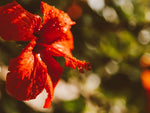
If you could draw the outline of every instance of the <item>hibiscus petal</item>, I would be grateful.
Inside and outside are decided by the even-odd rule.
[[[18,41],[28,41],[35,38],[33,34],[33,33],[37,32],[40,26],[41,22],[41,18],[39,16],[35,15],[34,15],[30,13],[20,6],[17,2],[13,1],[13,2],[6,5],[0,7],[0,35],[3,39],[7,41],[11,40]]]
[[[64,35],[53,43],[50,45],[55,46],[57,46],[57,48],[63,51],[68,52],[66,53],[72,55],[71,50],[75,49],[74,48],[73,36],[71,31],[69,29]],[[58,52],[58,54],[56,50],[55,53],[53,49],[53,52],[50,54],[53,56],[58,56],[58,57],[62,55]],[[44,44],[43,46],[45,46]],[[49,49],[49,46],[48,47]]]
[[[75,24],[75,22],[73,22],[70,18],[67,13],[65,13],[62,11],[53,7],[54,6],[51,6],[43,2],[41,2],[41,10],[44,17],[43,26],[40,31],[39,36],[43,38],[40,39],[40,41],[46,43],[50,43],[54,41],[64,34],[65,33],[70,29],[71,25]]]
[[[43,107],[46,108],[50,108],[52,101],[54,92],[53,83],[49,75],[47,73],[47,80],[45,86],[46,92],[47,90],[48,95],[45,101],[45,103]]]
[[[66,48],[64,44],[58,43],[56,42],[54,45],[53,43],[51,47],[49,47],[49,50],[53,53],[57,53],[57,57],[59,53],[60,56],[63,56],[65,59],[65,66],[71,67],[71,68],[75,69],[77,67],[79,71],[79,72],[83,73],[84,71],[84,69],[88,71],[89,70],[91,70],[91,64],[87,62],[83,61],[81,61],[77,59],[74,57],[73,56],[70,50]]]
[[[77,67],[80,72],[84,72],[84,69],[88,71],[89,70],[91,70],[91,64],[84,61],[81,61],[73,57],[72,53],[71,52],[72,48],[73,50],[73,37],[70,30],[68,32],[59,39],[50,45],[47,45],[42,43],[38,43],[38,45],[40,45],[46,48],[45,50],[48,51],[46,52],[53,56],[63,56],[65,59],[65,66],[71,67],[71,68],[75,69]]]
[[[36,43],[34,42],[36,41],[31,41],[27,46],[17,58],[11,59],[10,63],[9,64],[9,71],[10,71],[7,75],[6,82],[6,86],[8,93],[9,93],[17,99],[20,100],[27,100],[36,98],[37,95],[45,88],[45,84],[47,77],[47,68],[45,64],[43,63],[38,55],[38,54],[32,52],[33,49]]]
[[[91,64],[84,61],[81,61],[73,57],[72,52],[71,54],[71,50],[72,50],[74,46],[73,45],[73,37],[71,31],[69,30],[64,36],[59,39],[61,40],[58,40],[51,45],[52,47],[51,51],[53,52],[51,53],[55,53],[59,54],[57,56],[59,55],[64,57],[65,59],[65,66],[71,67],[71,68],[75,69],[77,67],[80,72],[84,72],[84,69],[89,70],[91,69]]]
[[[71,51],[72,50],[74,49],[74,44],[72,32],[69,30],[55,43],[57,43],[61,45],[65,45],[65,49],[66,48]]]
[[[47,66],[48,72],[52,80],[53,83],[53,87],[54,89],[60,79],[61,75],[62,75],[63,69],[56,60],[52,57],[50,53],[46,51],[42,51],[41,53],[41,57],[43,61],[44,61]]]

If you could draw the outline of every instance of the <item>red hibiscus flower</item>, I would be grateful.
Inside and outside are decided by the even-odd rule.
[[[83,61],[78,60],[72,56],[71,50],[74,48],[73,43],[73,38],[72,34],[70,30],[71,25],[76,24],[69,17],[66,13],[51,6],[41,1],[41,9],[43,16],[43,21],[42,25],[40,16],[32,14],[27,11],[21,7],[18,3],[14,1],[14,2],[8,4],[0,7],[0,35],[4,40],[8,41],[12,40],[17,41],[30,41],[28,45],[23,49],[21,53],[17,58],[11,59],[8,67],[9,71],[7,75],[6,82],[6,86],[8,93],[14,97],[19,100],[26,100],[35,99],[37,95],[41,93],[43,89],[46,89],[48,95],[45,102],[44,108],[49,108],[51,104],[55,87],[60,79],[63,69],[58,63],[52,56],[56,56],[58,57],[63,56],[65,59],[65,65],[74,68],[78,68],[80,72],[82,72],[91,68],[90,64]]]

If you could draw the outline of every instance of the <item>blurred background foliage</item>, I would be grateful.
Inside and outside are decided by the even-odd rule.
[[[85,73],[79,73],[77,69],[74,70],[64,66],[64,58],[56,58],[64,68],[62,79],[56,89],[53,103],[51,109],[42,109],[42,104],[41,104],[46,96],[44,92],[42,94],[37,100],[29,102],[21,102],[8,95],[5,88],[5,76],[7,72],[7,67],[10,59],[18,56],[20,52],[27,42],[5,42],[0,37],[0,113],[149,113],[148,109],[150,99],[148,94],[150,87],[150,71],[146,77],[141,72],[148,70],[150,63],[150,0],[42,0],[68,13],[76,23],[71,29],[73,33],[75,49],[73,51],[74,56],[80,59],[88,61],[92,64],[92,70]],[[42,16],[40,10],[40,0],[15,0],[27,10],[32,13]],[[13,1],[11,0],[1,0],[0,3],[1,6]],[[143,76],[142,82],[141,80],[141,76]]]

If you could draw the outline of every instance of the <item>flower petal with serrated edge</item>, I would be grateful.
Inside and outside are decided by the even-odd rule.
[[[59,64],[51,55],[49,52],[50,51],[42,51],[41,53],[41,57],[43,61],[47,66],[48,72],[52,80],[54,89],[55,89],[55,87],[60,79],[63,71],[63,69]]]
[[[45,87],[45,85],[47,78],[47,68],[45,64],[43,63],[38,55],[39,54],[37,54],[33,52],[32,51],[36,43],[34,42],[36,41],[31,41],[27,46],[17,58],[11,59],[10,63],[9,64],[9,71],[10,71],[7,75],[6,82],[6,86],[8,93],[12,95],[14,97],[19,100],[28,100],[36,98],[37,95],[42,92],[42,91]]]
[[[40,41],[46,43],[50,43],[54,41],[64,34],[65,33],[70,29],[71,25],[75,24],[75,22],[73,22],[70,18],[67,13],[65,13],[62,11],[47,4],[48,3],[41,2],[41,9],[43,16],[44,17],[42,26],[43,26],[40,31],[39,33]]]
[[[37,32],[40,26],[41,22],[41,18],[39,16],[32,14],[27,11],[16,2],[14,0],[13,2],[6,5],[0,7],[0,35],[4,40],[9,41],[11,40],[16,41],[28,41],[33,39],[37,37],[34,37],[33,33]]]

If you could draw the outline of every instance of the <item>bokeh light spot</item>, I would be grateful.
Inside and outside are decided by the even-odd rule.
[[[118,22],[118,16],[116,12],[113,8],[109,7],[105,7],[102,12],[103,17],[104,15],[105,20],[109,22],[116,23]]]
[[[92,8],[90,9],[96,10],[94,11],[99,11],[103,9],[105,5],[105,4],[104,0],[87,0],[88,5]]]
[[[140,31],[138,36],[138,40],[140,44],[145,45],[149,43],[150,41],[150,32],[146,29],[144,29]]]

